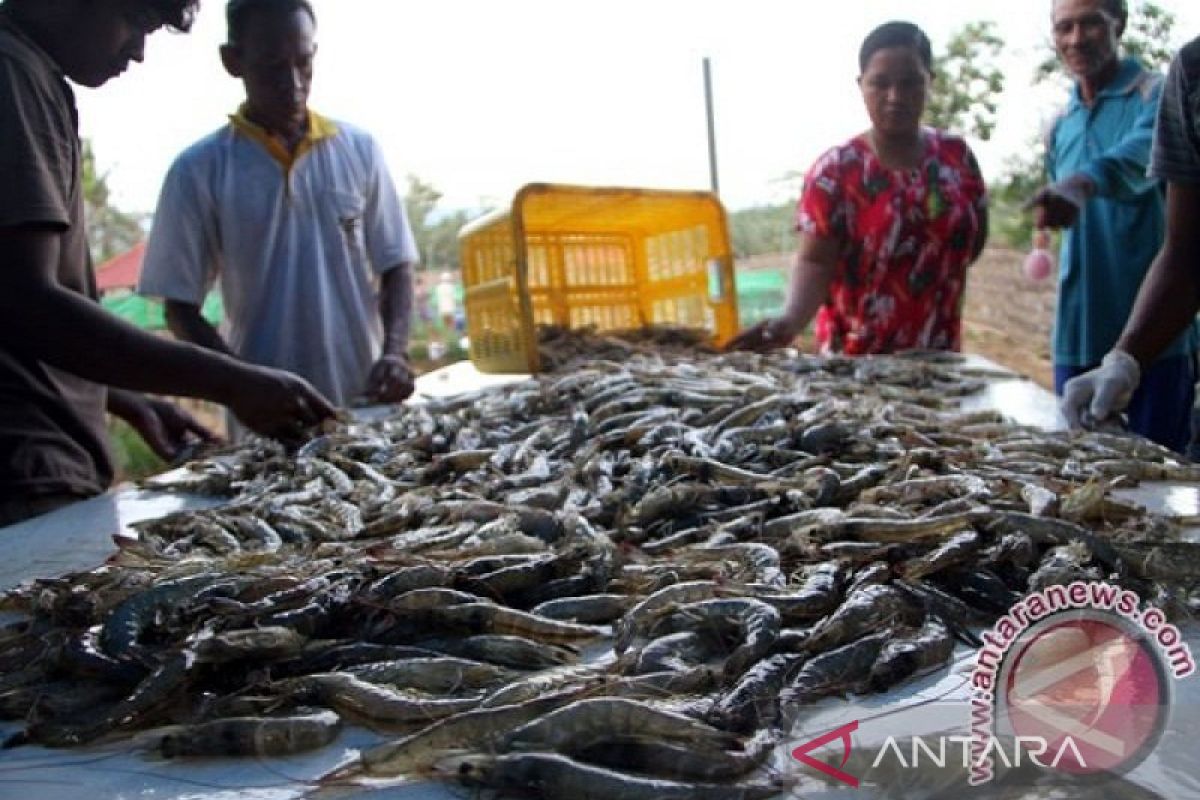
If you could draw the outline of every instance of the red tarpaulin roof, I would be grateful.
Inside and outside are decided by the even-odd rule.
[[[123,288],[132,289],[136,287],[145,251],[145,242],[140,242],[129,250],[108,260],[97,268],[96,275],[98,292],[102,293]]]

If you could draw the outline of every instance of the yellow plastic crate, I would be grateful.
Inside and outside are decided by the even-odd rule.
[[[719,346],[738,332],[732,256],[725,211],[713,193],[533,183],[517,191],[510,208],[502,208],[466,225],[459,234],[467,327],[471,360],[481,372],[538,372],[537,324],[554,324],[570,328],[627,329],[659,324],[708,329]]]

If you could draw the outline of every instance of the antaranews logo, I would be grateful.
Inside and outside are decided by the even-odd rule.
[[[1174,682],[1195,672],[1193,657],[1179,630],[1157,608],[1141,605],[1137,594],[1106,583],[1078,583],[1030,593],[985,631],[966,689],[970,724],[951,733],[943,726],[947,718],[929,706],[897,726],[898,718],[879,728],[870,720],[857,720],[824,730],[817,729],[789,745],[789,755],[805,773],[856,789],[902,770],[960,768],[970,784],[978,786],[995,778],[997,766],[1018,769],[1027,765],[1074,775],[1119,774],[1136,767],[1156,746],[1168,724]],[[914,733],[922,729],[934,731],[931,736]],[[951,711],[951,717],[961,714],[961,705]]]
[[[985,633],[972,675],[971,722],[972,753],[970,783],[978,786],[994,778],[997,753],[989,751],[988,744],[998,736],[1044,741],[1055,758],[1048,766],[1074,774],[1123,773],[1137,766],[1155,747],[1168,723],[1172,694],[1172,677],[1183,678],[1196,671],[1192,656],[1180,633],[1156,607],[1141,607],[1137,594],[1105,583],[1076,582],[1067,586],[1052,586],[1026,596]]]

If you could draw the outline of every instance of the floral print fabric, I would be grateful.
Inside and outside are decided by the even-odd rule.
[[[828,297],[818,313],[814,330],[820,352],[856,355],[887,353],[911,349],[958,350],[961,337],[961,312],[966,269],[971,260],[986,208],[986,188],[974,156],[963,138],[928,128],[922,130],[924,152],[919,168],[896,170],[883,166],[863,134],[825,153],[810,170],[797,208],[796,231],[840,243],[838,260]]]

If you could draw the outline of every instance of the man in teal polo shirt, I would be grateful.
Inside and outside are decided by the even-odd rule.
[[[1162,76],[1141,66],[1135,59],[1119,57],[1119,41],[1128,19],[1124,0],[1054,0],[1052,11],[1053,37],[1059,57],[1075,81],[1067,107],[1049,133],[1046,168],[1052,181],[1032,198],[1037,227],[1064,230],[1053,351],[1056,391],[1061,394],[1065,382],[1098,365],[1115,344],[1129,316],[1140,285],[1163,241],[1165,204],[1162,183],[1147,175],[1154,124],[1163,83]],[[1147,370],[1127,409],[1129,429],[1182,453],[1190,437],[1190,416],[1194,395],[1193,351],[1196,345],[1196,333],[1189,328]]]

